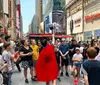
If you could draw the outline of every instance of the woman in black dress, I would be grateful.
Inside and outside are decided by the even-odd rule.
[[[29,47],[29,42],[26,40],[22,40],[22,45],[23,45],[20,50],[20,54],[22,63],[22,68],[24,68],[24,71],[25,83],[29,83],[27,77],[27,69],[30,68],[31,79],[33,80],[33,63],[32,58],[33,52],[30,46]]]

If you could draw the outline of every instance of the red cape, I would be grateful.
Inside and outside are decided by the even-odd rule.
[[[58,75],[58,67],[55,55],[54,50],[54,49],[53,45],[49,45],[45,47],[41,52],[39,56],[39,58],[36,64],[36,71],[37,79],[38,81],[47,82],[52,80],[57,79]]]

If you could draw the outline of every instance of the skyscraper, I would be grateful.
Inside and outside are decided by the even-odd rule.
[[[64,25],[64,12],[63,8],[65,5],[64,4],[64,0],[63,1],[62,3],[62,0],[48,0],[48,1],[45,7],[44,15],[44,19],[45,23],[44,22],[45,26],[45,33],[50,33],[50,28],[49,30],[48,24],[52,23],[56,23],[56,27],[57,27],[55,31],[55,33],[59,33],[59,32],[64,34],[66,30],[65,26]]]
[[[0,31],[2,27],[2,23],[3,13],[3,0],[0,0]]]
[[[36,0],[36,8],[35,12],[37,24],[37,28],[35,29],[37,29],[37,33],[40,33],[40,29],[38,28],[40,28],[40,24],[42,21],[42,0]]]
[[[16,1],[14,0],[8,0],[9,2],[8,1],[9,5],[9,23],[8,34],[11,35],[12,39],[16,39],[16,34],[15,36],[16,30]]]

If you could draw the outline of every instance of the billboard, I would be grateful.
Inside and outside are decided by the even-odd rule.
[[[46,18],[46,20],[45,25],[46,23],[45,32],[48,33],[49,33],[49,26],[48,26],[50,23],[50,19],[48,15]]]

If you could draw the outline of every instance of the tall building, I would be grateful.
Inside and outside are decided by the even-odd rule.
[[[48,3],[48,0],[42,0],[42,5],[43,3],[42,10],[44,12],[42,12],[44,16],[45,9],[47,8],[45,8],[47,3]]]
[[[66,9],[67,9],[66,11],[67,15],[66,13],[67,17],[67,34],[70,35],[70,34],[73,35],[74,38],[78,41],[84,40],[87,41],[91,41],[91,39],[96,38],[96,39],[100,39],[100,29],[99,25],[100,19],[100,6],[99,6],[100,4],[100,0],[68,0],[68,1],[66,0]]]
[[[0,31],[2,27],[2,23],[3,13],[3,0],[0,0]]]
[[[29,31],[28,32],[29,34],[33,32],[32,31],[31,23],[28,27]]]
[[[12,39],[16,39],[16,34],[15,36],[16,30],[16,1],[14,0],[9,0],[9,23],[8,34],[11,35]]]
[[[82,5],[83,1],[81,0],[70,0],[66,2],[66,8],[67,22],[67,35],[73,35],[74,38],[78,41],[80,41],[84,39],[83,34],[83,19],[84,21],[83,16],[83,3]]]
[[[20,19],[20,23],[21,31],[20,29],[21,35],[22,37],[23,35],[23,18],[21,14]]]
[[[23,25],[21,12],[21,7],[20,0],[16,0],[16,28],[17,36],[18,38],[22,36],[23,36]]]
[[[83,4],[84,2],[84,40],[88,41],[92,41],[90,40],[94,38],[100,40],[100,0],[84,0]]]
[[[47,4],[45,5],[44,18],[43,18],[45,22],[44,21],[45,27],[45,33],[50,33],[51,32],[48,25],[51,23],[56,23],[55,26],[56,24],[55,29],[55,33],[60,33],[58,32],[63,33],[64,33],[66,29],[64,26],[64,19],[63,21],[64,17],[64,12],[63,7],[66,6],[63,4],[62,6],[62,0],[48,0]],[[64,6],[63,6],[63,5],[64,5]]]
[[[35,14],[37,18],[36,21],[37,21],[37,25],[36,30],[37,28],[37,33],[41,33],[39,27],[40,29],[40,24],[42,21],[42,15],[43,17],[42,10],[42,0],[38,0],[34,1],[36,2],[36,10]]]
[[[38,33],[37,32],[36,26],[37,28],[36,23],[36,15],[34,15],[32,21],[31,20],[31,25],[32,31],[30,32],[34,33]]]
[[[9,17],[9,11],[8,0],[0,0],[0,7],[1,5],[0,10],[0,20],[1,28],[0,32],[4,32],[2,33],[7,34],[8,25]]]

